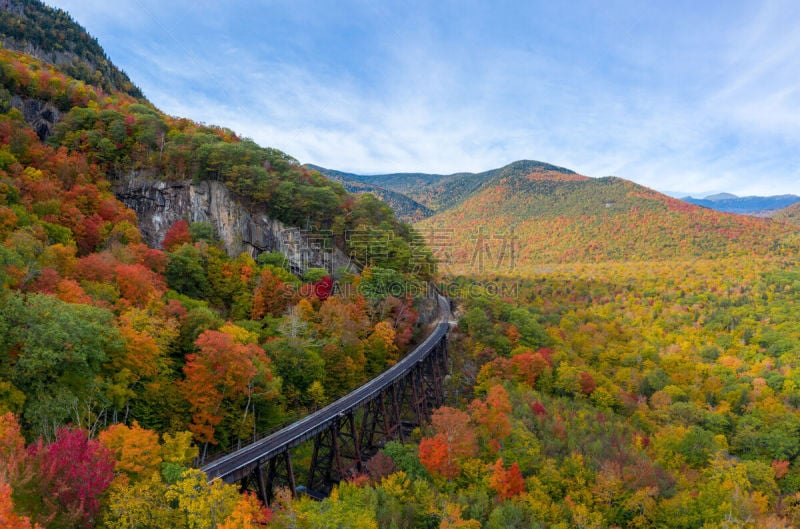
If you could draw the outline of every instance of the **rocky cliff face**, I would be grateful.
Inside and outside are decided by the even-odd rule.
[[[58,108],[52,103],[36,99],[25,98],[15,95],[10,99],[11,107],[21,111],[25,120],[34,130],[42,142],[51,135],[56,123],[61,120],[62,115]]]
[[[293,271],[298,272],[310,267],[326,268],[331,274],[338,269],[351,267],[350,259],[340,249],[327,246],[321,238],[298,228],[289,226],[269,217],[257,207],[246,207],[220,182],[207,181],[194,184],[188,181],[166,182],[134,178],[118,185],[115,191],[118,198],[137,213],[140,231],[148,245],[159,247],[168,228],[179,219],[189,222],[208,222],[213,225],[228,254],[234,256],[244,252],[255,258],[260,253],[266,251],[279,251],[286,256]]]

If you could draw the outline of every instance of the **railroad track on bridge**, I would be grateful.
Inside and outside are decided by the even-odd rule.
[[[432,332],[418,345],[395,365],[345,396],[264,438],[206,464],[201,468],[211,480],[219,478],[229,483],[240,482],[243,489],[253,484],[263,502],[270,503],[276,484],[286,485],[295,496],[298,490],[305,490],[312,495],[326,495],[333,485],[353,474],[362,472],[364,462],[380,448],[385,441],[404,437],[404,426],[425,422],[433,408],[442,404],[444,396],[442,385],[448,369],[447,336],[450,326],[450,307],[447,299],[437,294],[439,316]],[[297,485],[290,450],[313,439],[314,446],[306,487]]]

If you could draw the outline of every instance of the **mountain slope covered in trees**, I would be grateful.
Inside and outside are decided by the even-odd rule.
[[[391,207],[400,220],[407,222],[413,222],[421,220],[433,214],[432,210],[403,194],[380,186],[363,181],[360,176],[333,170],[310,164],[305,164],[304,167],[317,171],[331,180],[341,183],[349,193],[369,193],[374,195]]]
[[[773,214],[771,216],[774,220],[794,225],[800,225],[800,204],[795,204],[777,211]]]
[[[542,162],[527,160],[520,160],[500,168],[478,173],[470,173],[466,172],[447,175],[420,173],[404,173],[369,175],[360,175],[319,168],[323,174],[376,186],[405,195],[434,211],[442,211],[460,204],[471,195],[493,185],[496,181],[506,178],[523,177],[533,173],[550,174],[564,178],[581,178],[577,174],[570,170]]]
[[[355,196],[278,150],[261,147],[227,130],[164,115],[143,98],[107,60],[98,45],[64,13],[34,1],[0,3],[5,43],[0,50],[0,456],[0,519],[4,527],[139,527],[145,518],[149,527],[245,527],[266,521],[271,514],[252,497],[219,482],[211,484],[191,466],[211,452],[229,449],[301,416],[343,394],[392,365],[422,331],[414,298],[390,296],[397,285],[420,285],[433,271],[430,255],[412,229],[397,220],[389,208],[371,195]],[[262,203],[271,215],[291,226],[312,227],[363,266],[363,273],[306,269],[298,277],[289,272],[284,254],[226,255],[211,224],[179,221],[166,230],[157,249],[142,244],[135,215],[113,196],[115,181],[132,177],[159,180],[224,182],[242,203]],[[49,112],[52,126],[34,130],[29,107]],[[76,70],[62,62],[64,49],[79,64]]]
[[[743,256],[785,252],[796,247],[796,230],[772,221],[723,213],[696,206],[671,198],[629,181],[613,177],[595,179],[566,174],[535,173],[496,178],[459,204],[417,224],[418,228],[429,238],[434,250],[447,255],[461,271],[470,269],[481,256],[496,269],[565,262],[601,261],[660,260],[739,255]],[[505,247],[505,263],[500,259]],[[510,252],[514,249],[513,266]]]
[[[112,63],[96,39],[92,37],[63,10],[47,6],[36,0],[3,0],[0,4],[0,42],[5,49],[25,52],[53,65],[57,70],[73,78],[99,87],[108,92],[120,91],[135,98],[142,98],[142,93],[125,74]]]
[[[51,55],[17,51],[57,46],[50,28],[64,28],[67,49],[92,40],[67,17],[33,0],[0,0],[0,9],[23,13],[46,33],[23,27],[15,49],[0,48],[0,503],[0,525],[15,529],[97,527],[116,529],[382,528],[497,529],[792,527],[800,525],[800,333],[795,311],[800,299],[796,226],[699,209],[619,178],[591,179],[548,164],[522,161],[485,174],[385,175],[361,183],[410,194],[438,213],[420,224],[421,233],[397,221],[387,206],[368,193],[356,196],[279,151],[259,146],[227,130],[165,115],[107,74],[74,77]],[[339,396],[393,364],[423,331],[416,300],[388,293],[438,277],[419,235],[425,235],[448,271],[472,271],[442,283],[461,317],[448,342],[452,368],[445,387],[448,403],[411,434],[412,443],[388,442],[357,477],[342,483],[323,502],[279,493],[270,510],[239,488],[208,479],[194,467],[206,454],[238,446]],[[310,269],[294,276],[281,253],[226,255],[209,223],[175,222],[163,235],[159,249],[143,245],[134,214],[113,195],[115,181],[130,178],[223,182],[246,204],[259,203],[288,225],[315,227],[365,268],[359,273]],[[17,108],[23,99],[58,108],[57,125],[34,130],[29,115]],[[307,462],[312,457],[308,445],[293,453],[294,462]]]
[[[434,210],[434,214],[414,224],[427,239],[436,254],[451,271],[507,271],[511,267],[582,261],[673,259],[787,252],[796,245],[795,229],[765,220],[748,218],[686,203],[623,179],[614,177],[589,178],[566,169],[539,162],[522,160],[484,173],[457,173],[450,175],[407,173],[380,175],[358,175],[325,170],[342,178],[381,186],[409,196]]]

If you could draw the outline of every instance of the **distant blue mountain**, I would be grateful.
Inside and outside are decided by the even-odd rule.
[[[721,193],[703,198],[694,198],[690,196],[681,199],[689,203],[715,210],[724,212],[742,214],[759,214],[782,209],[796,203],[800,202],[800,196],[791,194],[761,197],[762,196],[754,196],[740,197],[727,193]]]

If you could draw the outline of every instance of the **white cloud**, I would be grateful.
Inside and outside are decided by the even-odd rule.
[[[289,33],[298,32],[291,49],[283,49],[267,30],[256,38],[225,19],[180,18],[193,8],[188,4],[117,2],[58,0],[107,45],[109,40],[127,45],[124,67],[153,102],[169,113],[227,126],[266,145],[277,147],[302,160],[342,170],[368,173],[406,171],[449,172],[486,170],[526,157],[566,166],[590,176],[617,175],[653,187],[700,194],[725,190],[740,193],[800,192],[800,71],[793,67],[800,52],[797,9],[790,3],[777,8],[770,4],[717,21],[689,11],[665,18],[666,11],[629,10],[626,6],[588,18],[560,12],[564,24],[544,19],[526,35],[515,29],[496,28],[461,11],[443,26],[432,12],[386,7],[335,10],[277,3]],[[344,24],[364,48],[343,50],[348,59],[314,46],[317,37],[338,46],[349,34],[325,34]]]

